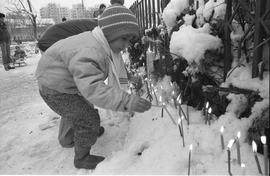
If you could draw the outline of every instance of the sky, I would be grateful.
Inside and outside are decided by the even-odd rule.
[[[68,7],[71,8],[73,3],[74,4],[80,3],[83,1],[81,0],[31,0],[31,2],[36,10],[39,12],[39,9],[46,6],[49,3],[55,3],[59,4],[64,7]],[[98,5],[102,3],[106,4],[110,4],[110,0],[84,0],[84,3],[86,7],[91,7],[100,6]],[[15,0],[0,0],[0,12],[2,12],[6,13],[6,9],[5,8],[9,3],[11,1],[17,1]],[[127,7],[130,7],[135,0],[125,0],[125,4],[123,4]]]

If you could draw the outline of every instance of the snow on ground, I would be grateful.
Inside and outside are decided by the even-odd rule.
[[[100,109],[101,118],[102,124],[105,128],[105,133],[92,148],[91,153],[106,156],[106,160],[100,163],[94,171],[74,168],[73,163],[74,154],[73,149],[62,149],[58,143],[57,139],[59,120],[59,116],[49,109],[39,95],[36,81],[34,75],[37,63],[40,57],[39,55],[33,55],[27,59],[28,66],[18,67],[14,70],[6,72],[2,65],[0,69],[0,110],[0,173],[3,174],[144,174],[169,174],[186,175],[188,172],[188,160],[189,144],[193,145],[191,165],[191,174],[200,175],[228,175],[227,156],[227,151],[221,149],[220,140],[220,128],[223,124],[225,128],[224,134],[225,150],[229,140],[235,138],[238,131],[242,132],[240,140],[242,161],[246,166],[245,171],[237,164],[235,144],[232,148],[232,173],[235,175],[243,175],[244,172],[248,175],[259,175],[255,161],[251,146],[246,143],[245,138],[247,134],[247,130],[252,121],[260,112],[263,107],[269,106],[269,96],[261,102],[257,103],[252,110],[251,118],[246,118],[238,119],[236,110],[241,98],[234,97],[230,97],[232,101],[231,105],[227,107],[227,112],[210,125],[205,125],[201,112],[190,107],[190,127],[184,120],[185,147],[183,147],[178,128],[177,126],[173,124],[167,113],[164,110],[164,118],[161,117],[161,109],[153,106],[150,111],[140,114],[136,114],[130,119],[120,114],[112,117],[105,111]],[[177,110],[171,106],[167,106],[169,110],[176,122],[179,118]],[[263,169],[263,157],[258,153],[259,160]],[[182,109],[186,109],[185,104]]]

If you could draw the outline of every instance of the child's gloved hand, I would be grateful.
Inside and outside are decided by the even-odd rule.
[[[141,98],[138,96],[136,96],[131,105],[131,111],[140,112],[144,112],[150,109],[151,107],[151,102],[148,101],[148,100]]]

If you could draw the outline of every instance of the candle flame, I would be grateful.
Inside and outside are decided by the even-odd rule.
[[[179,101],[180,97],[180,93],[177,97],[177,101]]]
[[[243,163],[241,163],[241,168],[245,168],[245,164]]]
[[[222,134],[224,131],[224,126],[221,126],[220,131]]]
[[[240,130],[237,134],[237,138],[239,139],[241,135]]]
[[[182,119],[180,117],[178,120],[178,124],[180,124]]]
[[[266,136],[261,136],[261,141],[265,146],[266,142]]]
[[[180,105],[181,103],[181,94],[179,94],[177,98],[177,100],[179,103]]]
[[[212,112],[212,110],[211,106],[208,110],[208,113],[211,114]]]
[[[172,92],[172,95],[176,94],[175,93],[174,89]]]
[[[209,106],[209,102],[206,102],[206,108],[210,107]]]
[[[181,117],[182,121],[184,118],[183,114]]]
[[[191,144],[189,148],[190,152],[193,148],[193,145]]]
[[[252,141],[252,146],[253,152],[257,152],[257,146],[255,142],[256,141]]]
[[[232,138],[229,142],[227,147],[230,149],[234,143],[235,140],[233,139]]]

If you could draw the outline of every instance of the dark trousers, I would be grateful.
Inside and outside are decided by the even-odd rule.
[[[100,124],[100,117],[97,109],[94,109],[93,105],[86,101],[83,97],[76,94],[71,94],[61,93],[43,86],[40,86],[40,94],[46,103],[51,109],[62,117],[60,124],[58,140],[59,139],[60,145],[67,144],[74,141],[74,144],[80,147],[88,148],[90,149],[92,145],[96,142],[99,132]]]
[[[1,44],[0,42],[1,47],[2,57],[3,65],[7,65],[11,63],[12,63],[12,61],[10,57],[10,42],[2,42]]]

